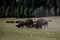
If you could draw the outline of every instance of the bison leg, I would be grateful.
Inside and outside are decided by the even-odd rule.
[[[47,29],[49,29],[48,24],[47,25]]]
[[[48,28],[49,30],[48,25],[49,24],[45,24],[44,26],[44,30],[47,26],[47,30]]]
[[[24,28],[23,24],[22,27],[23,28]]]
[[[31,25],[31,28],[35,27],[33,26],[35,25]]]
[[[40,25],[40,29],[42,29],[42,25]]]
[[[28,25],[27,28],[30,28],[30,25]]]
[[[36,29],[39,29],[39,26],[35,26]]]
[[[44,24],[44,28],[45,30],[45,26]]]

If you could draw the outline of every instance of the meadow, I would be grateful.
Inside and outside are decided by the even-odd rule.
[[[24,20],[28,18],[17,18],[19,19],[13,18],[3,18],[1,19],[0,17],[0,40],[60,40],[60,17],[42,17],[47,20],[47,21],[51,19],[53,21],[49,22],[49,27],[48,25],[49,29],[47,29],[47,26],[44,30],[44,26],[42,29],[28,28],[18,28],[16,27],[16,23],[6,23],[7,20],[11,20],[15,21],[20,20]],[[37,20],[41,18],[39,18],[32,18],[30,19]]]

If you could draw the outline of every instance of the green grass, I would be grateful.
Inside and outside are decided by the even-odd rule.
[[[0,40],[60,40],[60,31],[52,31],[43,29],[39,29],[31,28],[33,29],[29,28],[30,29],[26,28],[21,29],[23,28],[16,28],[15,25],[17,24],[13,23],[15,24],[9,24],[5,23],[6,19],[5,20],[3,19],[1,20],[0,18]]]
[[[23,28],[25,29],[19,28],[21,29],[15,28],[17,29],[11,28],[7,29],[7,28],[6,28],[2,30],[1,28],[0,33],[0,40],[60,40],[60,32],[51,31],[47,31],[42,29],[31,29]]]

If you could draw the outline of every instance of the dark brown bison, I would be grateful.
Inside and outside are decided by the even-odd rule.
[[[19,28],[22,27],[23,29],[24,25],[24,21],[20,20],[22,21],[18,21],[20,22],[15,26]]]
[[[36,24],[35,22],[31,28],[35,27],[36,28],[40,28],[41,29],[43,25],[45,29],[46,25],[48,28],[48,22],[47,20],[43,19],[40,19],[36,21]],[[52,21],[50,20],[49,20],[50,23]]]
[[[33,23],[33,20],[31,19],[26,19],[25,22],[25,26],[27,26],[27,28],[30,28]]]

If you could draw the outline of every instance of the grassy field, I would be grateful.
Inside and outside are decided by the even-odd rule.
[[[15,24],[16,26],[16,23],[11,23],[13,24],[9,23],[10,24],[6,23],[6,20],[15,20],[13,21],[20,20],[24,20],[26,19],[21,19],[9,18],[11,19],[7,18],[0,19],[0,40],[60,40],[60,17],[45,17],[44,19],[48,20],[51,19],[52,20],[49,24],[49,29],[46,28],[46,29],[41,28],[43,29],[39,29],[31,28],[33,29],[29,28],[30,29],[26,28],[16,28]],[[31,18],[34,20],[38,20],[40,18]]]

